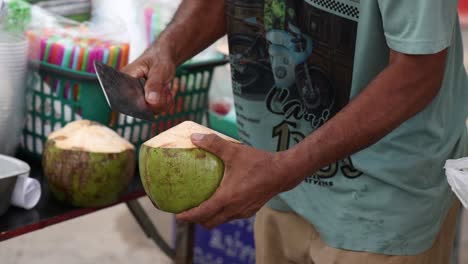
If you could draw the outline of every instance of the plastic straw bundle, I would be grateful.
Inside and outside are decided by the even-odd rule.
[[[107,36],[94,28],[91,31],[88,25],[81,24],[77,25],[52,28],[54,27],[31,30],[27,32],[32,47],[30,51],[30,59],[36,60],[57,66],[64,69],[87,73],[95,74],[94,63],[95,60],[101,61],[115,68],[120,69],[128,64],[129,52],[129,44],[122,41],[118,41]],[[63,94],[64,99],[69,99],[78,100],[81,95],[81,84],[67,81],[64,82],[50,76],[47,76],[43,79],[51,93],[56,93]],[[76,113],[80,115],[82,110],[77,110]]]
[[[129,44],[112,41],[86,37],[75,37],[64,34],[57,34],[48,30],[44,30],[40,33],[29,31],[28,35],[32,43],[36,43],[38,47],[39,60],[45,62],[66,68],[82,72],[95,73],[93,65],[95,60],[101,61],[115,68],[119,69],[128,64],[129,50]]]
[[[159,35],[166,27],[170,22],[179,5],[181,2],[181,0],[148,0],[145,5],[144,12],[146,31],[148,42],[150,44],[156,40]]]
[[[160,17],[159,9],[157,7],[153,7],[147,6],[144,11],[145,15],[146,34],[147,36],[148,42],[151,43],[155,41],[157,37],[161,32],[161,28]]]

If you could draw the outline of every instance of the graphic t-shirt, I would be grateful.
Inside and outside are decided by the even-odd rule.
[[[468,114],[468,82],[463,63],[463,53],[457,13],[457,0],[225,0],[232,75],[239,132],[242,141],[246,144],[269,151],[283,151],[300,142],[337,113],[362,91],[388,65],[390,49],[407,54],[432,54],[449,48],[444,80],[438,95],[428,107],[372,146],[349,157],[329,165],[309,177],[293,190],[278,195],[269,204],[272,208],[295,211],[313,224],[327,244],[335,248],[399,255],[418,254],[430,247],[454,198],[444,175],[443,166],[445,160],[467,154],[468,145],[464,121]]]

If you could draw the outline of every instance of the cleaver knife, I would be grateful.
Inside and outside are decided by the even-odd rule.
[[[98,79],[107,101],[111,109],[120,113],[140,119],[148,121],[155,121],[155,116],[149,107],[145,99],[144,88],[145,81],[142,77],[141,79],[134,78],[111,67],[102,62],[96,60],[94,62],[94,66]]]

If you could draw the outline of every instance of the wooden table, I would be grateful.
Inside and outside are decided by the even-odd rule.
[[[42,173],[41,165],[37,162],[25,160],[31,167],[31,171],[30,176],[39,180],[42,186],[42,195],[38,204],[34,209],[26,210],[14,207],[10,207],[6,214],[0,217],[0,242],[9,239],[45,228],[49,226],[104,209],[118,204],[125,203],[133,216],[147,236],[156,243],[166,255],[173,259],[175,263],[179,264],[191,263],[193,256],[194,226],[190,224],[177,223],[176,232],[176,246],[174,250],[165,242],[140,204],[137,199],[146,195],[137,172],[127,191],[117,203],[103,208],[77,208],[62,204],[55,199],[50,192],[47,184]]]

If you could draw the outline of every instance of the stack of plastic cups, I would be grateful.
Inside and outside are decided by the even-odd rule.
[[[26,83],[25,83],[27,71],[28,51],[28,39],[21,35],[17,35],[0,31],[0,122],[0,154],[14,155],[19,142],[21,133],[25,123],[25,118],[26,110],[25,106],[26,90]]]

